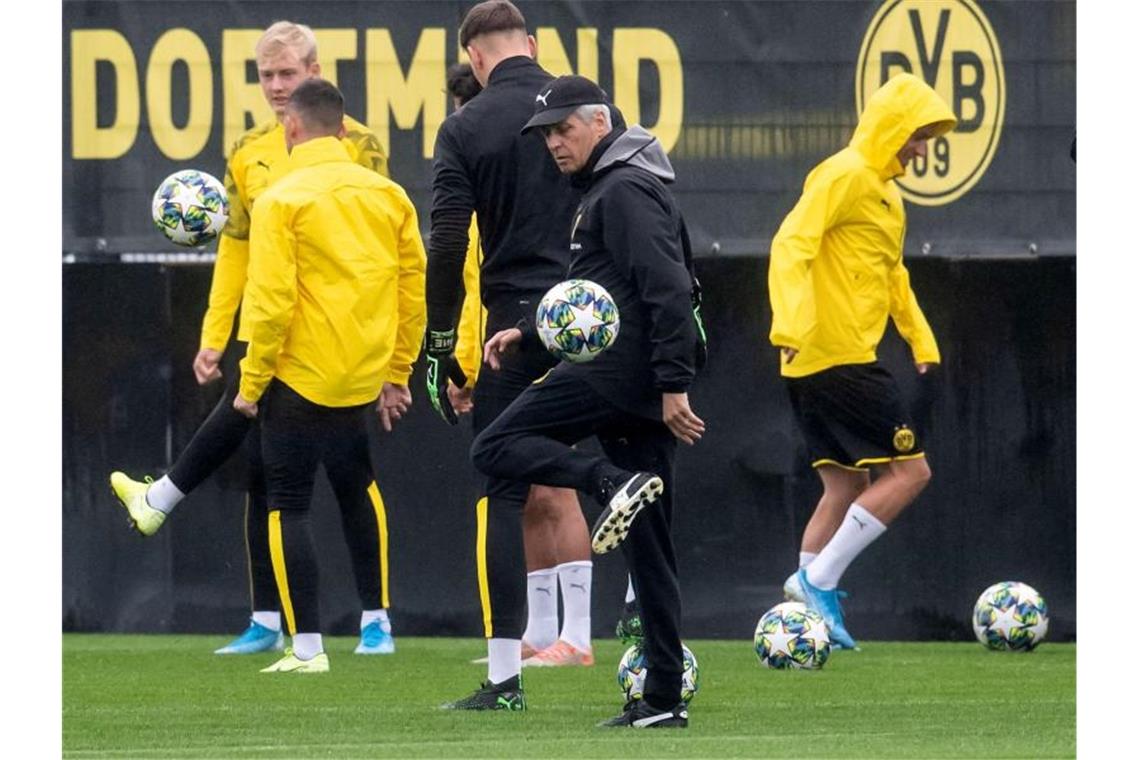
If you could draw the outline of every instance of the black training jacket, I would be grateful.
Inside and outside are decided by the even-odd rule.
[[[574,373],[621,409],[661,421],[661,392],[686,392],[695,375],[698,333],[691,300],[693,281],[682,250],[682,215],[665,183],[674,181],[674,172],[659,141],[637,124],[626,130],[616,129],[597,146],[585,170],[575,177],[576,184],[587,184],[573,220],[570,239],[570,277],[591,280],[608,289],[620,312],[619,334],[613,345],[590,362],[579,364],[562,363],[556,371]]]
[[[525,295],[541,294],[563,278],[568,264],[567,240],[570,220],[581,193],[559,171],[538,132],[519,133],[534,112],[535,97],[553,77],[527,56],[504,59],[491,72],[487,88],[444,121],[437,136],[433,166],[433,196],[426,287],[429,330],[448,330],[457,323],[462,293],[462,269],[467,247],[467,234],[472,211],[476,212],[483,250],[481,277],[482,302],[492,313]]]

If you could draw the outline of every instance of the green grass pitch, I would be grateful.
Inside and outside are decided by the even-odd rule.
[[[975,643],[863,642],[863,652],[836,652],[821,672],[775,672],[760,668],[748,641],[687,640],[701,664],[701,688],[691,706],[688,730],[645,731],[597,729],[593,724],[621,711],[614,670],[623,649],[615,640],[595,641],[598,663],[594,668],[526,669],[523,677],[530,709],[523,713],[455,713],[438,710],[439,703],[469,693],[485,675],[485,667],[468,663],[485,652],[481,639],[398,638],[395,656],[354,657],[355,639],[325,637],[332,672],[313,676],[269,675],[256,672],[275,659],[270,655],[220,657],[211,653],[225,638],[204,636],[134,636],[67,634],[63,646],[63,755],[68,758],[515,757],[539,758],[836,757],[1073,757],[1076,752],[1076,652],[1074,644],[1047,643],[1031,654],[991,653]]]

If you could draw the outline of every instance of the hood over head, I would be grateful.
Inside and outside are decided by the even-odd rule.
[[[640,125],[635,124],[624,131],[606,148],[593,167],[593,173],[597,174],[618,164],[622,164],[639,167],[655,175],[664,182],[669,183],[675,181],[675,172],[661,143],[650,133]]]
[[[868,164],[886,178],[906,173],[896,154],[916,130],[928,125],[936,125],[936,137],[953,130],[957,123],[956,117],[939,95],[919,77],[908,73],[900,73],[892,78],[875,92],[868,100],[849,144],[864,157]]]

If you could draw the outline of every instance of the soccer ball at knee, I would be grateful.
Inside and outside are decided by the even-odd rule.
[[[536,311],[536,326],[538,334],[546,347],[556,358],[575,363],[590,361],[612,345],[617,340],[620,324],[618,309],[612,297],[602,286],[588,280],[574,279],[555,284],[543,297]]]

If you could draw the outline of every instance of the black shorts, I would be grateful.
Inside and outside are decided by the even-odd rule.
[[[829,463],[849,469],[865,470],[869,465],[922,457],[924,453],[899,389],[892,375],[877,362],[866,364],[836,366],[802,378],[785,378],[795,413],[806,441],[813,468]]]

